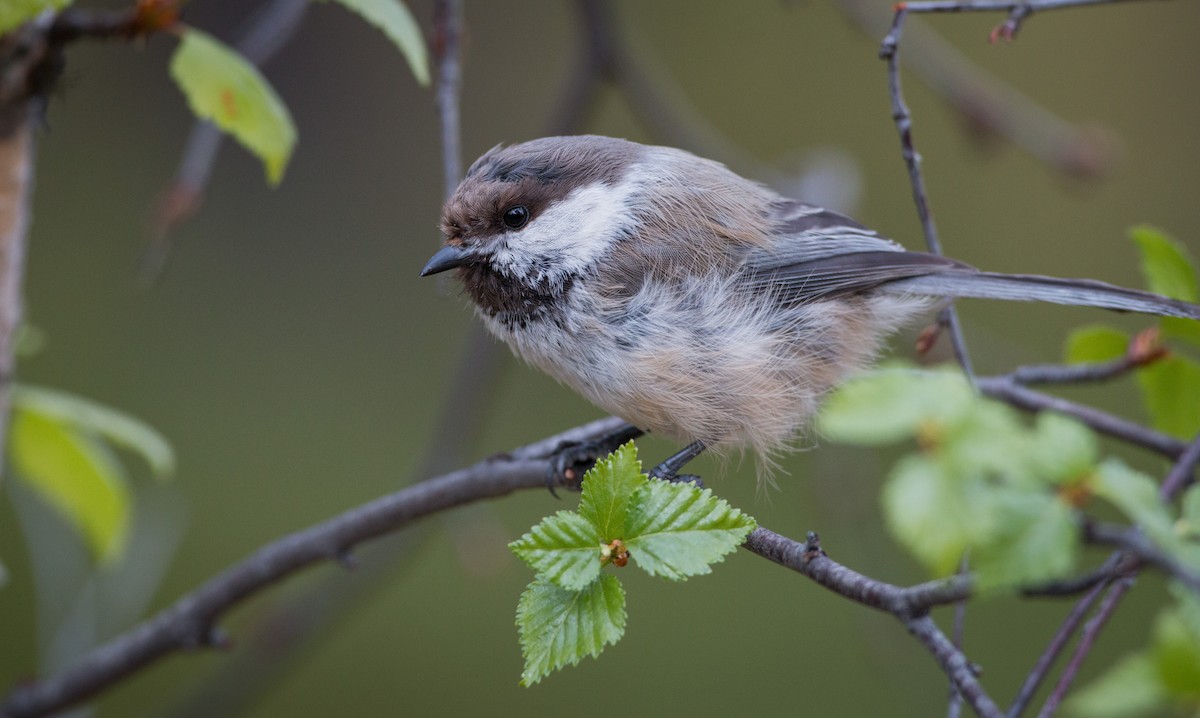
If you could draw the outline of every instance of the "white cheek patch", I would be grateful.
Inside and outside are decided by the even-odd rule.
[[[630,229],[634,221],[632,196],[641,184],[640,173],[631,172],[615,185],[594,184],[578,188],[531,219],[528,225],[520,230],[508,232],[502,239],[504,246],[493,254],[494,263],[516,275],[534,275],[540,279],[574,273],[592,264],[620,236]]]

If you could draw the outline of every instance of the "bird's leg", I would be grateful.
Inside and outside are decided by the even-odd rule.
[[[558,447],[550,465],[547,476],[547,487],[556,497],[555,486],[564,486],[574,490],[580,490],[583,475],[600,459],[608,455],[624,444],[643,435],[644,431],[627,423],[622,427],[594,439],[581,442],[565,442]]]
[[[684,466],[703,452],[707,448],[702,441],[696,441],[691,443],[659,464],[650,471],[650,477],[671,482],[679,482],[692,483],[699,487],[703,485],[699,476],[686,474],[682,475],[678,473]]]

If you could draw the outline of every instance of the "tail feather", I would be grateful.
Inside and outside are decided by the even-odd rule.
[[[1037,301],[1068,305],[1089,306],[1113,310],[1195,319],[1200,320],[1200,306],[1143,291],[1128,289],[1089,279],[1067,279],[1034,275],[979,272],[957,268],[920,276],[895,280],[879,287],[881,291],[903,294],[916,294],[963,298],[980,298],[1022,301]]]

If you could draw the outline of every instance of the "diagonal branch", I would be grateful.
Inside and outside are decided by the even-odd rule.
[[[407,526],[425,516],[475,501],[501,497],[521,489],[545,488],[551,459],[564,443],[600,438],[624,423],[608,417],[465,468],[415,485],[347,511],[320,524],[288,535],[264,546],[133,629],[96,648],[58,675],[17,687],[0,704],[1,718],[22,718],[55,712],[78,702],[170,654],[183,650],[215,646],[224,643],[217,629],[218,620],[248,597],[314,564],[326,561],[345,561],[354,546]]]
[[[800,573],[833,592],[869,607],[893,614],[929,650],[965,701],[983,718],[1000,718],[1003,714],[978,681],[975,669],[962,651],[942,632],[928,615],[930,607],[955,603],[971,596],[973,579],[961,573],[947,579],[904,588],[869,578],[830,559],[821,549],[816,533],[809,533],[807,541],[803,544],[759,526],[747,539],[743,547],[754,553]]]

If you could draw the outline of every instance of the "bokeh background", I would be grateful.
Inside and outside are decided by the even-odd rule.
[[[474,318],[450,283],[416,278],[440,239],[436,229],[443,182],[433,94],[416,84],[400,56],[379,32],[337,6],[319,4],[265,72],[296,116],[301,141],[281,188],[268,189],[257,162],[235,145],[222,150],[204,209],[180,230],[165,270],[151,287],[136,281],[154,202],[173,174],[192,119],[165,70],[173,40],[76,46],[41,140],[26,293],[30,320],[46,337],[42,351],[21,361],[20,379],[65,389],[129,411],[160,429],[176,447],[180,470],[169,486],[137,480],[139,532],[130,575],[156,586],[143,605],[121,589],[77,581],[87,557],[66,526],[8,481],[0,501],[0,553],[12,576],[0,593],[0,685],[8,686],[144,612],[164,605],[266,541],[418,480]],[[322,565],[239,608],[225,624],[236,649],[173,657],[101,696],[99,715],[542,715],[681,714],[930,715],[945,710],[946,679],[899,624],[741,551],[710,576],[672,585],[627,572],[629,631],[621,644],[528,690],[517,685],[521,662],[512,615],[529,573],[503,546],[544,515],[576,501],[534,492],[432,519],[400,540],[361,552],[359,572]],[[1200,50],[1200,3],[1181,1],[1096,7],[1034,16],[1013,45],[986,43],[996,14],[935,17],[928,24],[979,69],[1057,117],[1027,126],[1033,136],[1060,121],[1079,130],[1092,176],[1080,176],[984,132],[914,74],[904,75],[933,206],[948,253],[986,269],[1095,277],[1130,286],[1142,285],[1127,227],[1152,222],[1200,252]],[[612,4],[620,39],[635,60],[633,74],[703,133],[645,116],[613,87],[602,88],[579,130],[692,148],[727,161],[743,174],[798,187],[917,249],[922,242],[890,112],[876,29],[866,32],[845,12],[849,4],[875,24],[890,20],[890,2],[673,2]],[[585,36],[575,4],[467,2],[463,99],[465,160],[494,145],[541,136],[560,113]],[[775,530],[796,537],[817,529],[833,557],[879,579],[908,584],[926,577],[882,531],[877,495],[889,456],[825,445],[788,459],[777,490],[758,491],[751,462],[699,466],[710,486]],[[596,417],[599,411],[503,352],[480,400],[451,410],[480,435],[445,462],[457,466]],[[965,330],[981,372],[1056,359],[1070,327],[1101,320],[1134,330],[1148,321],[1076,309],[963,302]],[[995,598],[971,604],[965,642],[994,697],[1007,701],[1070,604]],[[1118,615],[1084,670],[1085,680],[1142,642],[1163,587],[1147,577]],[[231,42],[250,8],[237,0],[191,2],[185,20]],[[1129,382],[1070,395],[1142,419]],[[50,593],[33,590],[36,560],[62,574]],[[1162,471],[1157,460],[1115,448],[1145,470]],[[411,5],[429,33],[432,7],[426,0]],[[664,457],[672,446],[648,440],[646,458]],[[897,339],[894,353],[911,357],[912,334]],[[85,628],[56,634],[66,616]]]

